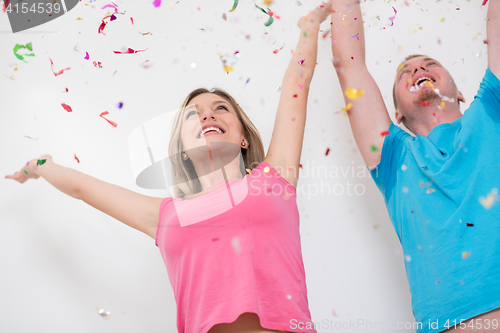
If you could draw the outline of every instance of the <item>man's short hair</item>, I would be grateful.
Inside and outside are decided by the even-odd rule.
[[[407,61],[414,58],[419,57],[427,57],[426,55],[414,54],[409,56],[408,56],[400,63],[398,67],[397,72],[399,72],[399,69],[402,64]],[[395,91],[396,80],[395,80],[393,88],[393,100],[395,108],[397,109],[397,104],[396,100]]]

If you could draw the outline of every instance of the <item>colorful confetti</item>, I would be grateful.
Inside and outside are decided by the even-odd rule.
[[[485,6],[488,1],[489,0],[484,0],[482,4],[482,6]]]
[[[480,196],[479,201],[481,204],[486,209],[490,209],[495,203],[498,199],[498,191],[495,187],[487,196],[488,197],[481,197]]]
[[[99,68],[103,68],[101,62],[97,61],[98,62],[94,61],[93,63],[94,67]]]
[[[426,193],[429,194],[435,192],[435,190],[431,188],[427,188],[427,189]]]
[[[268,12],[267,12],[256,4],[254,5],[264,13],[270,16],[267,22],[263,24],[267,27],[270,26],[274,21],[273,17],[273,13],[268,7]]]
[[[26,170],[23,171],[25,172],[23,173],[28,174]]]
[[[77,156],[76,155],[75,153],[74,156],[74,157],[79,164],[80,162]]]
[[[428,107],[430,104],[430,102],[428,101],[425,102],[421,100],[419,100],[420,104],[424,107]]]
[[[85,60],[89,60],[89,56],[88,52],[86,52],[86,56],[84,58]]]
[[[326,153],[325,151],[325,156],[328,156],[329,152],[330,152],[330,148],[327,148]]]
[[[471,252],[465,251],[463,252],[462,253],[462,259],[465,259],[471,255]]]
[[[392,133],[389,131],[383,131],[382,133],[381,131],[381,136],[384,137],[389,135]]]
[[[68,105],[64,103],[62,103],[61,106],[68,112],[72,112],[72,108]]]
[[[117,127],[117,123],[116,123],[105,118],[104,117],[104,115],[108,115],[110,113],[107,111],[103,112],[100,114],[100,118],[101,117],[107,121],[107,122],[116,128]]]
[[[377,146],[373,145],[371,145],[370,149],[372,153],[375,152],[379,151],[378,150]]]
[[[466,226],[469,227],[473,227],[474,225],[474,224],[467,222],[466,221]]]
[[[108,320],[111,315],[111,312],[109,311],[103,310],[105,309],[99,309],[97,306],[96,309],[99,315],[105,319]]]
[[[354,100],[364,95],[364,91],[361,89],[356,89],[349,87],[346,88],[345,94],[350,100]]]
[[[33,52],[32,43],[29,43],[25,45],[16,44],[13,49],[14,55],[20,60],[24,62],[27,62],[23,59],[28,56],[35,56],[35,54],[33,53],[27,53],[22,55],[17,52],[21,49],[26,49]]]
[[[56,76],[63,74],[63,72],[70,69],[71,67],[63,69],[59,71],[58,72],[54,71],[54,66],[53,62],[51,58],[49,58],[49,59],[51,63],[51,67],[54,74]]]
[[[134,54],[140,52],[144,52],[144,51],[148,50],[148,48],[143,50],[134,50],[130,48],[128,48],[127,51],[121,52],[123,51],[112,51],[116,54]]]
[[[232,9],[228,12],[231,12],[235,10],[238,5],[238,0],[234,0],[234,3]]]
[[[304,63],[305,59],[301,60],[297,63],[300,65],[302,65]]]
[[[46,159],[38,159],[37,161],[37,165],[40,166],[44,164],[46,164],[44,163],[48,160]]]
[[[153,5],[153,6],[157,8],[158,7],[161,5],[161,0],[154,0]]]

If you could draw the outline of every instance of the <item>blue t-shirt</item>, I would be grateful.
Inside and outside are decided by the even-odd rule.
[[[389,128],[390,134],[384,140],[380,165],[370,172],[385,200],[391,220],[404,250],[406,272],[410,288],[413,312],[417,323],[423,324],[416,332],[440,332],[465,320],[500,307],[500,194],[500,91],[500,81],[488,68],[475,98],[463,116],[453,122],[439,125],[432,129],[428,136],[418,135],[413,137],[392,123]]]

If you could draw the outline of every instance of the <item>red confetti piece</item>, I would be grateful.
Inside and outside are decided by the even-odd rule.
[[[469,227],[473,227],[474,225],[474,224],[467,222],[466,221],[466,226]]]
[[[102,22],[98,29],[98,33],[103,33],[104,35],[103,31],[107,23],[102,20]]]
[[[107,111],[103,112],[100,114],[100,118],[101,117],[107,121],[107,122],[116,128],[117,127],[117,123],[116,123],[105,118],[104,117],[104,115],[108,115],[110,113]]]
[[[420,100],[419,99],[420,104],[425,107],[427,107],[431,104],[430,103],[429,101],[425,102],[424,102]]]
[[[389,135],[392,133],[389,131],[383,131],[382,133],[381,131],[381,136],[384,137]]]
[[[292,97],[296,98],[298,95],[296,94]]]
[[[98,68],[102,68],[102,66],[101,62],[97,62],[95,61],[94,60],[93,65]]]
[[[140,31],[138,32],[144,36],[145,35],[151,35],[153,34],[149,32],[143,33],[141,33]]]
[[[272,52],[275,54],[276,54],[281,50],[283,49],[284,45],[279,49],[277,49]]]
[[[68,88],[65,88],[65,92],[69,92]]]
[[[484,0],[482,4],[482,6],[485,6],[488,1],[489,0]]]
[[[55,71],[54,70],[53,62],[51,58],[49,58],[49,59],[51,63],[51,67],[54,74],[56,76],[63,74],[63,72],[70,69],[71,67],[63,69],[57,72]]]
[[[86,52],[86,56],[84,58],[85,60],[89,60],[89,56],[88,52]]]
[[[78,163],[80,163],[79,159],[77,157],[75,153],[74,156],[74,157]]]
[[[327,38],[327,37],[330,33],[332,31],[328,30],[323,34],[322,38],[324,39]]]
[[[68,105],[64,103],[62,103],[61,106],[68,112],[72,112],[72,108]]]
[[[117,19],[117,18],[113,13],[110,17],[110,21],[113,21]]]
[[[303,165],[301,164],[299,164],[299,168],[302,169],[303,169]]]
[[[124,52],[118,51],[112,51],[116,54],[134,54],[139,52],[143,52],[149,49],[139,50],[134,50],[130,48],[128,48],[128,50]]]
[[[38,138],[34,138],[24,135],[23,134],[24,137],[34,140],[38,140]]]
[[[131,16],[130,19],[133,26],[134,23],[133,18]]]
[[[330,151],[330,150],[328,147],[325,154],[325,156],[329,156],[328,155]]]

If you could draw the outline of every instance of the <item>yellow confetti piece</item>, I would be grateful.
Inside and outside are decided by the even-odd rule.
[[[270,168],[266,166],[264,169],[264,172],[267,173],[270,171]]]
[[[439,109],[444,109],[445,105],[445,101],[442,101],[439,106],[441,108]]]
[[[79,17],[75,20],[83,20],[83,18]]]
[[[426,85],[431,87],[434,88],[434,85],[429,81],[425,81]]]
[[[228,66],[224,65],[224,70],[225,72],[229,72],[233,71],[233,66],[231,65],[232,66]]]
[[[398,68],[398,71],[402,70],[404,67],[403,63],[402,65],[401,63]]]
[[[431,188],[428,188],[426,192],[427,194],[435,192],[435,190]]]
[[[419,27],[419,30],[422,30],[423,28],[424,27]]]
[[[364,95],[364,91],[361,89],[356,89],[349,87],[346,88],[345,94],[349,99],[354,100]]]
[[[443,16],[442,18],[441,16],[439,19],[440,22],[443,22],[444,20]]]
[[[249,174],[253,173],[252,172],[252,170],[248,168],[246,168],[246,172]]]
[[[462,259],[465,259],[471,255],[471,252],[465,251],[463,252],[462,253]]]
[[[349,111],[352,107],[352,103],[349,103],[345,106],[347,107],[343,107],[341,108],[342,114],[344,118],[347,117],[347,111]]]
[[[494,204],[497,197],[498,191],[495,187],[487,196],[488,197],[481,197],[480,196],[479,201],[481,204],[486,209],[490,209],[493,205]]]

